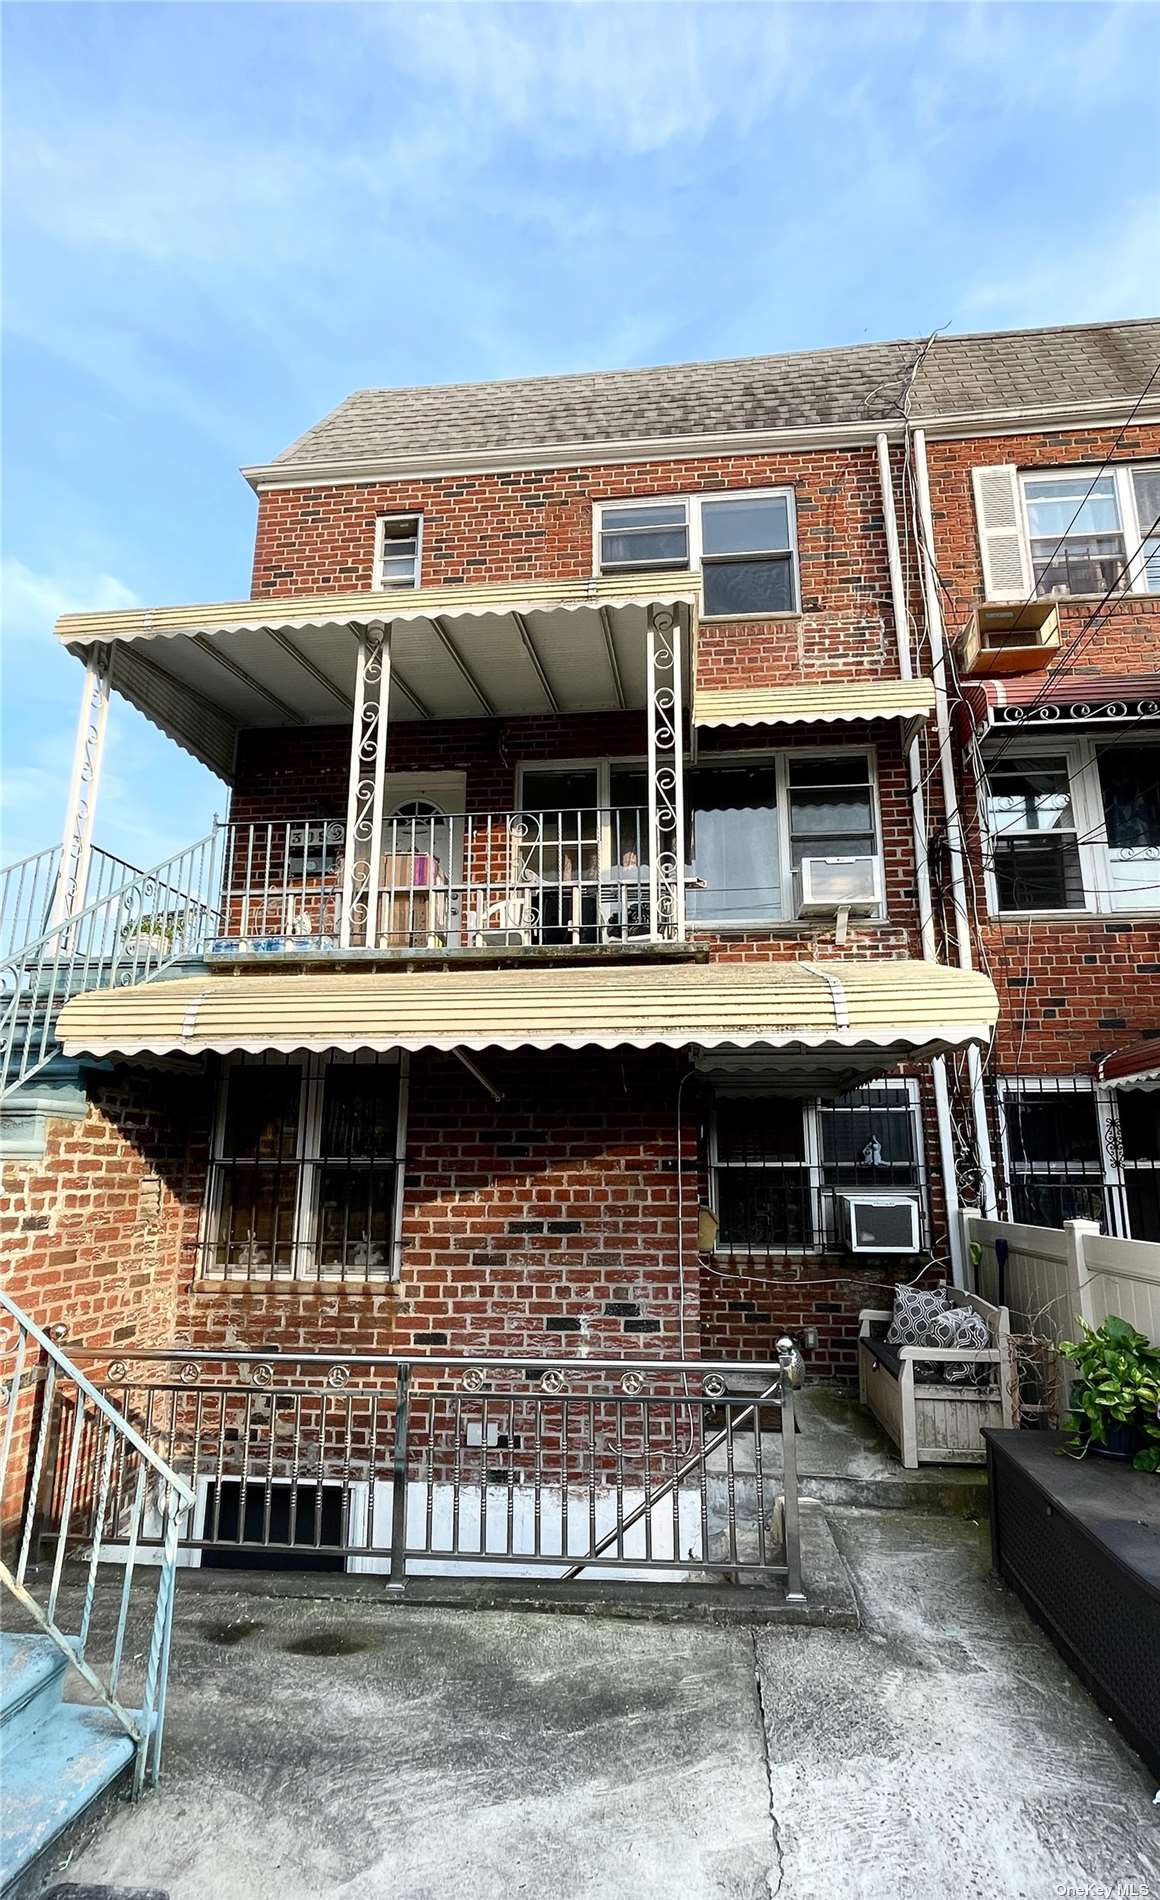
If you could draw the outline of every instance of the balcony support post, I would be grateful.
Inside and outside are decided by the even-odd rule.
[[[651,932],[654,938],[683,941],[685,936],[683,729],[682,638],[677,609],[662,604],[649,607],[646,640],[647,687],[649,872]]]
[[[391,668],[391,628],[378,620],[356,629],[359,643],[352,724],[340,931],[340,947],[376,947],[381,933],[379,923],[383,810]]]
[[[84,905],[92,841],[93,820],[101,775],[113,671],[113,644],[104,643],[93,646],[87,661],[75,739],[62,842],[62,851],[49,921],[50,929],[64,922]]]

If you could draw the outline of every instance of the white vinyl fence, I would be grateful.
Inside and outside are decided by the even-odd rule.
[[[967,1213],[962,1217],[966,1254],[975,1245],[980,1253],[974,1272],[974,1289],[986,1300],[1009,1307],[1012,1333],[1032,1334],[1050,1344],[1079,1335],[1079,1319],[1096,1328],[1110,1315],[1119,1315],[1152,1340],[1160,1343],[1160,1244],[1108,1237],[1092,1222],[1074,1219],[1059,1229],[987,1220]],[[1056,1407],[1063,1403],[1067,1362],[1056,1362]]]

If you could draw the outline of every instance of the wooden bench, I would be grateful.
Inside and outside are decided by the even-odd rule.
[[[989,1347],[961,1349],[887,1345],[885,1335],[892,1313],[870,1308],[861,1312],[858,1355],[860,1399],[898,1448],[903,1467],[914,1470],[922,1463],[984,1464],[987,1454],[981,1434],[984,1427],[1011,1428],[1016,1422],[1008,1308],[995,1306],[974,1295],[951,1289],[948,1295],[950,1304],[969,1307],[985,1319],[992,1339]],[[921,1364],[944,1366],[964,1362],[987,1365],[992,1369],[987,1384],[916,1383],[915,1368]]]

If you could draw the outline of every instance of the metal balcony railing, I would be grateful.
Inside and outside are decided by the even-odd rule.
[[[802,1602],[793,1396],[804,1367],[791,1341],[782,1340],[776,1362],[739,1365],[686,1359],[550,1359],[425,1356],[128,1348],[118,1361],[107,1350],[77,1355],[155,1453],[181,1475],[196,1499],[180,1537],[184,1560],[203,1567],[344,1570],[381,1574],[387,1587],[402,1588],[411,1577],[501,1575],[539,1578],[542,1584],[663,1578],[682,1583],[781,1581],[788,1599]],[[108,1538],[125,1501],[114,1486],[103,1499]],[[138,1532],[144,1547],[161,1539],[161,1524]],[[96,1451],[82,1439],[78,1456],[88,1470]]]
[[[62,849],[57,844],[0,869],[0,961],[6,961],[48,930],[51,921]],[[94,845],[88,855],[84,889],[75,894],[74,910],[96,903],[141,874],[138,868]]]
[[[265,950],[356,947],[403,951],[574,946],[646,940],[654,935],[644,809],[594,809],[393,815],[381,827],[376,880],[370,877],[369,851],[356,843],[350,864],[344,823],[313,818],[223,826],[219,952],[248,946]]]

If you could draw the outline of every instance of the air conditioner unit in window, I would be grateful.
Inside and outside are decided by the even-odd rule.
[[[1019,674],[1043,668],[1059,646],[1059,613],[1055,603],[1044,598],[1013,605],[994,604],[980,605],[975,609],[963,639],[961,669],[964,674],[979,677]]]
[[[840,1193],[835,1197],[839,1236],[849,1251],[860,1254],[916,1254],[919,1250],[919,1208],[917,1200],[911,1196],[862,1193]]]
[[[844,911],[848,914],[865,915],[874,913],[881,908],[881,880],[879,860],[875,857],[803,857],[799,870],[798,915],[803,918],[835,916]]]

